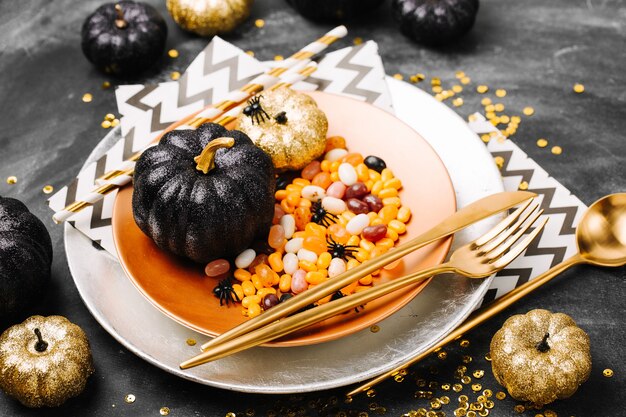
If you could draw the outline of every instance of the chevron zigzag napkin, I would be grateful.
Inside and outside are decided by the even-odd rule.
[[[121,86],[115,91],[121,119],[121,138],[98,160],[81,171],[72,183],[55,194],[49,201],[50,208],[57,211],[92,189],[98,177],[119,165],[123,160],[144,147],[166,127],[190,113],[212,103],[221,101],[228,92],[240,88],[252,78],[265,70],[267,66],[216,36],[209,45],[199,54],[179,80],[152,85],[133,85]],[[501,172],[506,190],[517,190],[522,180],[528,184],[528,189],[540,195],[544,216],[550,217],[547,227],[526,252],[498,274],[499,278],[493,281],[484,301],[489,302],[538,275],[574,253],[576,249],[574,236],[575,228],[586,206],[549,175],[510,140],[501,138],[489,142],[488,149],[494,157],[500,157],[503,161]],[[393,113],[382,62],[375,42],[370,41],[358,46],[345,48],[328,54],[321,60],[315,73],[304,82],[297,83],[294,88],[302,90],[319,90],[345,95],[368,102]],[[70,223],[113,256],[117,257],[112,237],[111,216],[116,192],[112,192],[103,200],[73,216]],[[469,126],[477,134],[499,131],[481,115],[477,114]]]

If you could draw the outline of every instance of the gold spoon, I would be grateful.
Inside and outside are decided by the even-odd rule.
[[[420,361],[434,351],[444,346],[500,312],[512,304],[549,281],[557,275],[572,266],[579,264],[588,264],[599,266],[619,267],[626,264],[626,193],[619,193],[606,196],[593,203],[584,214],[576,229],[576,239],[578,252],[571,257],[558,264],[534,279],[513,290],[471,316],[460,326],[434,346],[422,353],[410,359],[401,365],[363,384],[346,394],[349,397],[367,391],[387,378],[398,374],[409,366]]]

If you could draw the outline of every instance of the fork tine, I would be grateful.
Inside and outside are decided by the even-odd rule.
[[[512,247],[514,243],[518,241],[534,223],[539,217],[543,213],[543,209],[536,212],[530,217],[528,221],[524,226],[519,228],[514,235],[499,246],[495,248],[490,252],[486,253],[485,255],[489,260],[489,262],[494,262],[494,260],[498,258],[504,254],[508,250]]]
[[[523,252],[543,229],[549,219],[546,217],[525,239],[514,248],[510,250],[507,254],[498,259],[493,263],[494,267],[499,268],[503,268],[511,262]]]
[[[508,229],[504,231],[499,234],[493,239],[480,247],[480,253],[483,254],[487,253],[498,247],[517,231],[532,214],[535,213],[540,204],[534,203],[522,213],[514,224]],[[536,219],[536,216],[533,221],[533,223]]]
[[[534,198],[531,198],[521,206],[508,216],[504,219],[488,232],[481,237],[475,241],[476,246],[481,246],[491,240],[507,228],[514,223],[524,210],[530,205]]]

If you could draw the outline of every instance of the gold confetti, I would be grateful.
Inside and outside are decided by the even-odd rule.
[[[475,370],[472,375],[476,378],[481,378],[483,377],[485,372],[482,370]]]
[[[369,389],[366,393],[367,396],[371,398],[375,397],[376,395],[376,391],[373,389]]]
[[[495,164],[500,168],[502,168],[504,164],[504,158],[500,156],[496,156],[494,159]],[[485,358],[486,359],[489,361],[491,360],[489,359],[487,359],[487,355]]]
[[[519,190],[527,190],[529,186],[528,182],[524,181],[523,181],[518,185]]]
[[[500,118],[500,122],[504,124],[506,124],[510,122],[510,117],[506,115],[501,115]]]
[[[609,378],[613,377],[614,373],[614,371],[612,369],[608,368],[603,370],[603,376]]]
[[[195,346],[197,342],[196,341],[196,340],[192,338],[188,338],[186,341],[186,344],[189,346]]]
[[[490,98],[486,97],[481,100],[481,104],[484,106],[488,106],[489,105],[493,102],[492,101]]]
[[[363,43],[363,39],[360,37],[355,37],[353,40],[353,44],[355,45],[359,45]]]
[[[171,58],[178,58],[179,56],[179,52],[175,49],[170,49],[168,52],[168,56]]]
[[[404,78],[402,74],[398,73],[397,73],[393,75],[393,78],[399,80],[403,80],[403,78]]]
[[[506,90],[502,89],[497,89],[495,92],[495,94],[496,96],[501,98],[506,96],[507,93]]]
[[[134,403],[136,399],[135,395],[131,394],[127,394],[125,397],[125,402],[129,404],[130,404]]]
[[[459,79],[460,79],[466,76],[466,74],[462,71],[457,71],[455,74],[456,78]]]
[[[450,398],[447,396],[441,396],[443,397],[439,397],[441,398],[439,399],[442,404],[446,404],[446,405],[450,403]]]
[[[467,412],[465,409],[461,408],[456,408],[454,412],[455,417],[465,417]]]
[[[506,398],[506,393],[502,392],[503,391],[498,391],[500,392],[497,392],[495,396],[498,400],[502,400]]]
[[[236,414],[233,412],[229,412],[224,416],[227,417],[236,417]]]
[[[460,97],[457,98],[452,101],[452,102],[455,107],[459,107],[463,105],[464,102],[462,98]]]
[[[585,88],[583,84],[577,83],[575,85],[574,83],[573,89],[575,93],[579,93],[579,94],[584,92],[585,90]]]
[[[551,152],[556,155],[560,155],[562,152],[562,148],[559,146],[554,146],[551,148]]]
[[[473,359],[472,357],[468,355],[464,355],[462,358],[463,363],[470,363],[474,360]],[[467,368],[464,366],[463,365],[464,372],[467,371]]]
[[[380,331],[380,327],[377,325],[373,325],[370,327],[370,331],[373,333],[376,333]]]
[[[255,25],[257,28],[261,28],[265,26],[265,21],[262,19],[259,19],[255,20]]]
[[[250,50],[247,50],[245,53],[250,56],[252,57],[256,56],[255,55],[254,51]]]
[[[519,404],[514,407],[514,411],[521,414],[522,413],[525,411],[525,407],[523,405]]]
[[[478,118],[476,114],[472,114],[468,116],[468,122],[473,122],[477,120],[478,120]]]
[[[111,83],[108,81],[104,81],[102,84],[101,88],[103,89],[107,89],[111,87]]]
[[[173,80],[177,80],[179,79],[181,75],[180,72],[176,71],[175,71],[170,74],[170,78]]]
[[[536,143],[538,147],[543,148],[545,148],[548,144],[548,140],[547,140],[543,138],[539,138]]]
[[[284,59],[285,58],[281,55],[275,55],[274,57],[274,61],[283,61]]]
[[[500,103],[496,103],[494,106],[494,108],[496,112],[500,112],[504,111],[505,107],[504,104]]]
[[[529,107],[525,107],[523,110],[524,115],[529,116],[533,115],[535,111],[533,107],[527,106]]]
[[[170,414],[170,409],[167,407],[162,407],[159,411],[161,416],[166,416]]]
[[[6,182],[7,184],[12,185],[17,183],[17,177],[15,176],[8,176]]]
[[[443,90],[441,86],[437,85],[436,85],[432,87],[432,91],[435,93],[441,93]],[[442,96],[443,98],[443,95]]]
[[[450,384],[442,384],[441,387],[442,390],[445,391],[449,391],[451,387],[450,388]]]
[[[120,124],[120,120],[116,118],[111,121],[111,127],[114,127],[119,125]]]
[[[101,122],[101,127],[107,129],[111,127],[111,122],[107,120],[105,120]]]
[[[474,411],[468,411],[466,415],[468,417],[476,417],[476,412]]]
[[[452,86],[452,91],[456,93],[459,93],[463,91],[463,87],[460,85],[457,84]]]
[[[115,116],[111,113],[109,113],[104,116],[104,120],[106,120],[111,121],[115,119]]]
[[[461,382],[464,384],[469,384],[471,381],[471,377],[470,377],[466,375],[461,378]]]
[[[488,90],[488,86],[484,85],[479,85],[478,87],[477,85],[476,91],[481,94],[483,94],[487,92]]]
[[[93,98],[92,94],[88,93],[85,93],[82,97],[82,101],[86,103],[87,103],[91,102]]]
[[[435,86],[439,86],[441,85],[441,81],[440,78],[437,77],[433,77],[431,80],[431,85]]]
[[[438,353],[437,357],[441,360],[445,360],[447,357],[447,352],[443,351],[442,351]]]
[[[521,122],[521,118],[518,116],[511,116],[511,123],[513,123],[517,125]]]
[[[404,377],[401,375],[398,374],[394,376],[394,380],[399,383],[404,381]]]
[[[453,388],[453,391],[458,392],[460,392],[463,388],[463,386],[462,385],[457,383],[458,384],[454,384],[452,388]]]
[[[54,187],[51,185],[47,185],[42,188],[43,193],[47,194],[51,194],[54,190]]]
[[[460,78],[460,80],[461,84],[462,84],[466,85],[470,83],[471,81],[470,77],[465,76],[465,77]]]
[[[556,412],[552,410],[549,409],[545,410],[544,413],[543,413],[545,417],[558,417]]]
[[[490,389],[487,389],[483,391],[483,395],[488,398],[492,397],[493,393]]]
[[[491,139],[491,135],[487,134],[483,134],[482,136],[481,134],[481,138],[483,142],[488,143],[489,143],[490,139]]]

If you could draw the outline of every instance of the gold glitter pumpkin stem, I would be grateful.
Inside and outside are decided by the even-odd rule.
[[[46,341],[44,341],[41,333],[39,329],[40,328],[35,328],[34,331],[38,339],[34,347],[36,351],[41,353],[42,352],[46,351],[48,344]]]
[[[222,137],[213,140],[208,143],[201,153],[201,154],[195,157],[194,160],[197,164],[196,169],[206,174],[215,167],[215,155],[218,149],[225,148],[231,148],[234,144],[234,139],[230,137]]]
[[[124,16],[122,8],[119,3],[115,5],[116,15],[115,26],[119,29],[125,29],[128,25],[127,21],[124,18]]]

